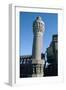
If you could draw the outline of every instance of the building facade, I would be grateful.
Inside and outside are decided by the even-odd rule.
[[[46,50],[46,58],[47,58],[45,65],[46,66],[46,64],[47,63],[48,63],[47,67],[46,67],[45,68],[45,76],[57,76],[58,74],[58,35],[53,35],[52,38],[52,40],[49,46]]]
[[[25,56],[20,56],[20,78],[31,77],[32,77],[33,71],[32,56],[33,55],[23,55]],[[45,59],[45,55],[42,53],[41,55],[41,59],[44,60]],[[35,70],[35,75],[36,73],[36,68]]]

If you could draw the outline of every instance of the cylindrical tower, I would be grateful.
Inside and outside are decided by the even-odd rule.
[[[41,60],[41,54],[43,39],[42,41],[43,37],[43,33],[45,29],[45,25],[40,16],[39,15],[33,23],[33,36],[34,34],[33,40],[33,44],[32,53],[32,57],[33,71],[33,76],[43,76],[43,66],[44,62],[43,64],[44,60]]]

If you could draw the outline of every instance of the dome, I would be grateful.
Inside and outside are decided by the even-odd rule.
[[[36,23],[42,23],[44,26],[44,22],[43,22],[41,17],[39,16],[37,17],[36,17],[35,21],[33,22],[34,26]]]
[[[43,32],[45,27],[45,25],[41,17],[40,16],[36,17],[36,18],[33,23],[33,32]]]

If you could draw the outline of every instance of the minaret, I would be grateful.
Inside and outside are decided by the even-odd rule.
[[[42,41],[43,37],[43,33],[45,29],[45,27],[44,23],[39,15],[33,23],[33,36],[34,34],[33,38],[33,42],[32,55],[32,59],[33,71],[33,75],[31,76],[36,77],[42,77],[43,76],[43,72],[44,60],[41,60],[41,54],[43,39]]]

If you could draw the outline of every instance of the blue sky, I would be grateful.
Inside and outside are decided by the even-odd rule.
[[[33,22],[36,18],[37,16],[41,16],[43,21],[44,21],[45,25],[45,31],[43,37],[43,54],[46,50],[46,49],[49,45],[52,40],[52,36],[53,34],[57,34],[58,32],[57,28],[58,30],[58,15],[55,13],[41,13],[27,12],[20,12],[20,22],[19,20],[20,24],[20,55],[31,55],[32,54],[32,50],[33,38],[33,33],[32,26]]]

